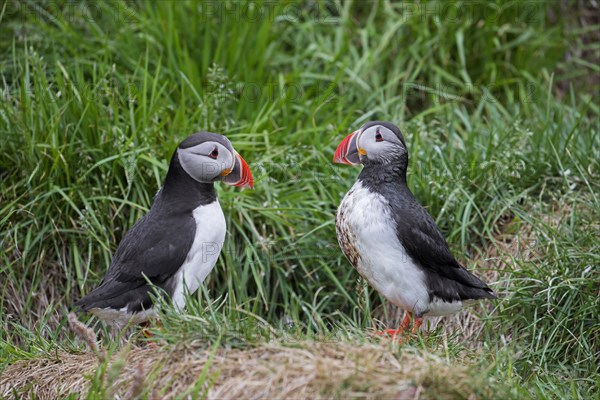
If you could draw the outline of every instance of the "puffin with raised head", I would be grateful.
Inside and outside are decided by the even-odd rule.
[[[79,311],[88,311],[112,325],[122,327],[126,325],[143,323],[157,314],[152,302],[153,285],[169,297],[177,309],[181,310],[185,305],[185,292],[193,293],[214,267],[222,248],[226,231],[226,221],[215,192],[214,183],[219,182],[244,188],[253,188],[253,178],[247,163],[234,149],[230,141],[223,135],[207,132],[199,132],[188,137],[180,143],[172,156],[164,184],[158,192],[148,213],[135,223],[122,239],[114,255],[108,271],[100,285],[75,303]]]
[[[344,255],[364,279],[386,299],[407,312],[398,329],[389,329],[379,334],[399,335],[408,330],[414,315],[413,334],[419,328],[424,316],[441,316],[455,313],[474,300],[495,298],[493,291],[481,280],[465,269],[453,256],[444,237],[431,216],[412,194],[407,184],[408,153],[405,140],[399,128],[390,122],[374,121],[367,123],[346,137],[336,149],[333,162],[351,165],[363,164],[363,168],[353,186],[343,199],[337,211],[336,230],[339,243]]]

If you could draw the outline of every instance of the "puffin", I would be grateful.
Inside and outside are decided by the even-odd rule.
[[[397,329],[388,329],[378,334],[397,336],[408,331],[412,322],[414,335],[422,323],[423,317],[448,315],[461,311],[463,307],[480,299],[492,299],[497,297],[486,283],[468,271],[454,258],[442,233],[431,216],[413,195],[407,184],[408,153],[405,140],[399,128],[392,123],[384,121],[372,121],[365,124],[342,140],[334,154],[333,163],[364,166],[355,183],[343,198],[338,208],[336,216],[336,233],[341,250],[350,263],[367,282],[388,301],[406,311],[405,316]]]
[[[222,248],[226,232],[226,221],[215,192],[214,183],[219,182],[242,188],[253,188],[253,178],[248,164],[235,150],[226,136],[209,132],[198,132],[184,139],[173,153],[163,186],[158,191],[149,212],[136,222],[123,237],[115,252],[108,270],[100,285],[74,304],[77,312],[89,312],[109,324],[120,328],[132,324],[143,324],[158,314],[153,304],[153,294],[158,287],[159,294],[167,296],[179,312],[185,307],[185,293],[194,293],[214,267]]]

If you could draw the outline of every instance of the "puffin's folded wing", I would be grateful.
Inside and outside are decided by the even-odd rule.
[[[447,243],[431,216],[419,205],[420,210],[413,209],[411,213],[402,213],[404,219],[409,218],[410,220],[397,225],[397,231],[399,238],[404,245],[406,251],[410,257],[429,273],[434,273],[440,278],[449,279],[467,288],[454,287],[460,292],[460,297],[476,298],[485,297],[495,297],[487,284],[475,276],[458,263],[450,251]],[[449,288],[453,286],[445,286]]]
[[[193,218],[183,219],[180,224],[173,224],[166,226],[154,223],[146,216],[140,220],[128,231],[116,251],[109,269],[100,286],[74,304],[83,310],[87,310],[108,302],[113,308],[125,306],[136,291],[148,292],[147,281],[160,287],[173,277],[184,262],[191,247],[194,235],[189,235],[189,231],[194,232],[195,224]],[[188,232],[183,236],[181,232]]]

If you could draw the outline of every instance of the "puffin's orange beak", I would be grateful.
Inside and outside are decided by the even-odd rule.
[[[235,159],[234,167],[227,175],[222,178],[223,182],[229,185],[235,186],[243,188],[253,188],[253,177],[250,169],[248,165],[244,159],[236,152],[234,153]]]
[[[356,141],[358,133],[357,130],[346,137],[338,146],[334,154],[333,162],[336,163],[351,165],[356,165],[360,163],[359,154]]]

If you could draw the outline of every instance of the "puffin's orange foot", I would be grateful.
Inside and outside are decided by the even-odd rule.
[[[153,349],[157,349],[159,347],[158,346],[155,342],[151,340],[153,336],[153,334],[149,331],[148,327],[150,326],[150,322],[144,322],[139,325],[142,327],[141,333],[142,331],[143,336],[147,339],[146,343],[149,348]]]
[[[383,336],[387,335],[392,336],[393,340],[402,342],[399,337],[407,333],[410,333],[409,329],[412,321],[413,324],[412,335],[415,335],[422,323],[422,318],[412,318],[413,316],[411,312],[407,312],[403,320],[400,325],[397,329],[387,329],[383,331],[376,331],[375,334],[378,335]]]
[[[375,334],[378,335],[385,336],[383,335],[396,336],[402,335],[405,331],[402,327],[400,327],[396,329],[387,329],[383,331],[376,331]]]
[[[413,322],[413,325],[412,334],[415,335],[417,334],[423,322],[423,318],[415,318]]]
[[[391,338],[393,343],[403,344],[403,335],[406,331],[401,327],[397,328],[399,329],[387,329],[383,331],[375,331],[374,334],[380,336],[385,337],[389,337]]]

